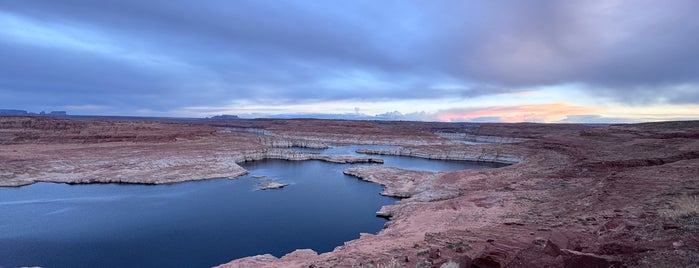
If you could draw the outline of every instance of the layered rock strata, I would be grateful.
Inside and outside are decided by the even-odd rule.
[[[476,135],[467,133],[447,132],[435,132],[435,134],[441,137],[446,138],[451,140],[455,140],[474,143],[516,143],[528,140],[523,138],[507,137],[499,136],[494,136]]]
[[[241,152],[215,153],[210,154],[206,151],[196,151],[184,154],[174,155],[151,152],[147,153],[128,151],[128,145],[124,147],[108,148],[91,148],[99,153],[89,153],[56,157],[50,156],[52,150],[36,152],[46,154],[30,168],[19,171],[15,169],[4,169],[0,174],[0,186],[21,186],[43,181],[77,184],[90,183],[123,183],[146,184],[161,184],[217,178],[235,178],[248,173],[236,163],[269,159],[276,159],[293,161],[316,160],[342,164],[351,163],[384,163],[380,158],[312,154],[295,152],[291,150],[273,149],[246,150]],[[15,160],[14,163],[4,163],[5,166],[12,165],[22,165],[23,160]],[[149,148],[150,151],[158,148]],[[8,149],[15,147],[10,145]]]
[[[397,150],[365,150],[361,152],[415,156],[440,159],[494,160],[516,164],[497,169],[431,173],[409,171],[380,166],[366,166],[347,169],[344,173],[385,185],[382,194],[403,197],[400,202],[377,210],[377,215],[391,219],[379,234],[362,234],[359,239],[347,242],[328,253],[305,251],[301,255],[291,254],[277,258],[267,255],[240,259],[226,264],[221,267],[307,267],[373,267],[397,263],[400,267],[439,267],[450,260],[464,267],[658,267],[694,267],[699,257],[699,234],[695,219],[699,212],[686,210],[688,199],[680,197],[699,194],[699,122],[684,122],[601,127],[541,125],[487,125],[484,132],[525,133],[527,141],[509,144],[429,146],[411,146]]]
[[[462,266],[500,267],[694,267],[699,259],[698,211],[692,209],[699,190],[699,122],[674,122],[628,125],[599,126],[532,124],[492,124],[346,121],[342,120],[247,120],[215,121],[221,127],[212,127],[209,121],[188,120],[183,124],[170,122],[14,117],[0,117],[0,180],[3,185],[19,185],[37,181],[162,183],[243,174],[236,162],[272,158],[295,160],[316,159],[320,156],[301,154],[263,144],[260,139],[270,133],[232,132],[224,127],[263,129],[282,139],[297,139],[329,143],[388,144],[403,146],[397,150],[373,152],[417,157],[516,163],[503,168],[432,173],[407,171],[379,165],[348,169],[345,173],[385,185],[383,194],[404,197],[400,201],[377,211],[379,215],[391,218],[378,234],[363,234],[327,253],[318,254],[310,250],[298,250],[279,258],[263,255],[234,260],[223,267],[373,267],[395,263],[407,267],[438,267],[451,260]],[[522,142],[471,145],[437,136],[437,131],[526,139]],[[320,159],[340,162],[361,161],[354,159]]]
[[[434,150],[434,147],[422,147],[417,146],[413,147],[403,147],[396,149],[360,149],[356,151],[359,153],[381,155],[389,155],[415,157],[422,158],[440,160],[456,160],[499,163],[508,164],[514,164],[522,161],[521,157],[512,153],[503,152],[503,150],[491,147],[479,146],[462,146],[455,150],[454,147],[445,148],[441,150]]]
[[[322,149],[331,148],[327,143],[322,141],[305,139],[291,138],[266,137],[265,137],[260,137],[260,143],[269,146],[279,148],[287,148],[294,147],[305,148]]]

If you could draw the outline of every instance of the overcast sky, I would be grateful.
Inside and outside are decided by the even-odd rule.
[[[66,110],[72,114],[207,116],[226,113],[253,116],[277,114],[357,114],[402,119],[457,121],[533,121],[552,122],[643,121],[699,118],[699,0],[489,1],[349,1],[345,0],[311,1],[186,1],[0,0],[0,107],[35,111]]]

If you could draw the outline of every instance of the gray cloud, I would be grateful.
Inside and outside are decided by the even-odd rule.
[[[445,7],[445,17],[452,21],[437,23],[447,26],[442,39],[435,43],[442,48],[444,58],[460,54],[460,59],[451,62],[446,69],[458,76],[513,88],[566,83],[586,83],[590,91],[611,96],[621,101],[634,101],[652,98],[667,92],[673,95],[691,94],[695,101],[699,94],[697,90],[690,92],[672,89],[677,85],[686,84],[699,85],[699,76],[695,75],[699,69],[699,39],[689,36],[699,36],[699,22],[695,18],[695,11],[699,9],[699,2],[688,0],[664,1],[619,1],[491,1],[484,3],[479,11],[486,11],[480,15],[464,18],[462,10]],[[456,38],[449,34],[461,35]]]
[[[86,104],[165,111],[187,106],[222,105],[243,99],[288,102],[341,99],[410,99],[460,96],[468,97],[523,90],[529,87],[574,83],[585,85],[590,93],[623,102],[642,103],[662,101],[699,104],[699,38],[699,23],[692,12],[699,10],[699,2],[691,0],[642,1],[437,1],[429,3],[397,1],[327,1],[302,3],[297,1],[211,1],[200,3],[188,1],[89,1],[85,0],[45,1],[0,1],[0,18],[10,19],[51,31],[53,35],[17,29],[0,30],[0,90],[2,107],[24,102],[54,107]],[[72,38],[73,42],[55,44],[51,41],[55,36]],[[31,37],[18,41],[17,32]],[[43,35],[42,39],[32,39],[31,35]]]

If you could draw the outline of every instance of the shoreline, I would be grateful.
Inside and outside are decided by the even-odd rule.
[[[89,174],[81,174],[71,173],[71,177],[67,179],[57,179],[64,177],[65,173],[53,174],[56,179],[49,177],[30,179],[26,178],[18,180],[0,180],[0,187],[20,187],[39,182],[49,182],[75,184],[108,183],[156,185],[221,178],[235,179],[249,173],[238,164],[250,161],[260,161],[268,159],[276,159],[290,161],[299,161],[316,160],[339,164],[362,163],[369,163],[384,164],[381,158],[344,155],[327,155],[296,152],[290,149],[273,148],[260,151],[244,152],[229,156],[230,160],[212,157],[206,157],[199,163],[187,163],[187,167],[196,170],[208,169],[212,167],[211,162],[218,163],[232,160],[236,164],[230,167],[228,173],[222,173],[206,175],[194,174],[185,178],[183,174],[178,174],[178,178],[162,177],[150,177],[145,171],[143,177],[136,174],[129,178],[119,177],[118,173],[112,177],[91,178]],[[395,150],[360,149],[356,152],[371,155],[390,155],[422,158],[426,159],[497,163],[507,165],[519,163],[509,159],[520,159],[509,155],[502,158],[496,154],[493,158],[490,153],[477,153],[453,155],[433,154],[402,148]],[[181,161],[177,159],[161,158],[163,159],[150,159],[151,164],[156,162]],[[168,169],[179,171],[181,167],[176,163],[164,163],[172,166]],[[46,173],[51,174],[52,170],[47,170]],[[195,159],[203,157],[201,156],[194,156]],[[142,163],[148,165],[148,160]],[[51,175],[36,175],[39,177]],[[168,168],[164,168],[166,173]]]

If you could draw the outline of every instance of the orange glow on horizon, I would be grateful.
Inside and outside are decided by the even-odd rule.
[[[561,102],[555,103],[513,106],[502,106],[490,107],[479,109],[457,110],[450,110],[439,112],[437,118],[442,121],[464,121],[487,117],[497,117],[500,121],[510,123],[532,121],[552,122],[561,120],[571,115],[581,115],[598,113],[604,110],[603,108],[576,106]]]

